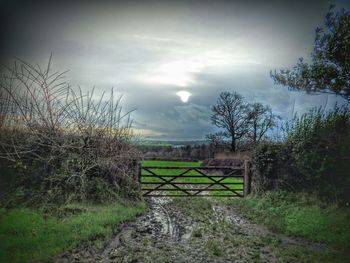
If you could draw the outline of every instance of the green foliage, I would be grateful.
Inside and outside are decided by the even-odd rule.
[[[342,209],[320,202],[318,198],[304,193],[293,193],[282,191],[272,191],[258,197],[253,197],[241,199],[234,201],[241,206],[242,214],[258,223],[262,223],[266,225],[270,228],[290,235],[300,236],[312,240],[326,243],[338,251],[345,252],[349,250],[350,238],[350,209]]]
[[[258,193],[276,189],[298,189],[300,186],[300,179],[293,164],[293,158],[290,150],[285,143],[277,142],[263,142],[256,147],[253,152],[252,159],[253,178],[252,179],[252,188],[253,192]]]
[[[285,126],[286,137],[284,142],[266,142],[259,145],[253,152],[253,189],[257,192],[263,192],[267,190],[279,189],[304,190],[317,193],[321,198],[331,201],[345,204],[350,201],[350,161],[350,112],[349,108],[335,106],[332,111],[326,112],[320,109],[315,109],[305,114],[300,117],[296,117]]]
[[[331,112],[325,112],[319,109],[310,112],[294,120],[288,128],[286,142],[292,152],[293,158],[299,173],[303,179],[306,188],[312,189],[316,186],[316,192],[327,195],[330,200],[337,201],[341,200],[350,201],[349,190],[350,192],[350,129],[350,112],[349,108],[336,106]]]
[[[277,84],[281,84],[287,86],[293,90],[304,90],[311,93],[317,92],[334,93],[339,95],[348,100],[350,100],[350,15],[349,11],[342,9],[335,13],[332,6],[326,16],[324,28],[317,28],[313,51],[311,55],[312,64],[305,63],[301,58],[296,66],[292,69],[283,70],[271,72],[271,76]]]
[[[60,253],[75,246],[83,241],[86,241],[100,237],[111,235],[113,230],[117,224],[133,218],[144,210],[146,206],[142,203],[130,204],[113,203],[109,205],[69,205],[58,208],[54,214],[45,214],[37,210],[25,208],[5,209],[0,209],[0,262],[21,262],[48,261]]]

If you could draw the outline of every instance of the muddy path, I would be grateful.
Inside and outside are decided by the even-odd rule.
[[[239,215],[238,207],[230,204],[217,203],[203,198],[181,199],[153,198],[146,201],[150,204],[147,212],[135,221],[121,226],[115,231],[115,235],[110,239],[99,242],[95,245],[86,245],[61,255],[55,262],[187,262],[199,262],[203,263],[210,262],[312,262],[311,257],[326,248],[322,245],[274,233],[261,226],[250,223]]]

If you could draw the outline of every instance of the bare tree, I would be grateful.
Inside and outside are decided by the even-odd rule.
[[[254,144],[258,142],[262,139],[263,139],[267,132],[269,130],[275,126],[275,121],[277,117],[277,116],[273,114],[270,106],[264,106],[263,104],[259,103],[254,103],[249,105],[249,116],[250,114],[249,120],[250,118],[249,129],[247,134],[247,138],[253,142]]]
[[[213,124],[219,128],[225,129],[222,134],[230,140],[230,150],[234,152],[236,149],[236,141],[240,139],[248,132],[249,126],[249,120],[250,118],[248,104],[244,102],[243,97],[236,92],[222,92],[219,97],[216,104],[211,108],[212,112],[211,120]]]
[[[212,133],[207,135],[206,137],[215,148],[217,148],[226,144],[227,143],[225,139],[227,136],[228,135],[224,132],[220,131],[221,132]]]

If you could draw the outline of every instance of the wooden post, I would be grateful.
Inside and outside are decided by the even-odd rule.
[[[250,162],[249,160],[245,160],[244,165],[245,169],[244,170],[244,197],[246,197],[249,193],[250,195],[251,187],[251,177],[250,166]]]
[[[140,185],[141,185],[141,178],[142,168],[141,170],[142,166],[140,160],[137,164],[137,177],[139,178],[137,178]]]

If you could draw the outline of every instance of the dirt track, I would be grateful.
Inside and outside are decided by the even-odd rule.
[[[300,262],[304,259],[299,257],[299,250],[312,254],[324,249],[323,245],[308,242],[274,233],[261,226],[252,224],[240,217],[236,206],[217,203],[202,199],[182,199],[174,200],[163,198],[154,198],[149,200],[149,210],[134,222],[123,225],[116,232],[112,239],[106,240],[101,245],[92,245],[82,246],[75,250],[65,253],[58,258],[56,262],[187,262],[288,262]]]

